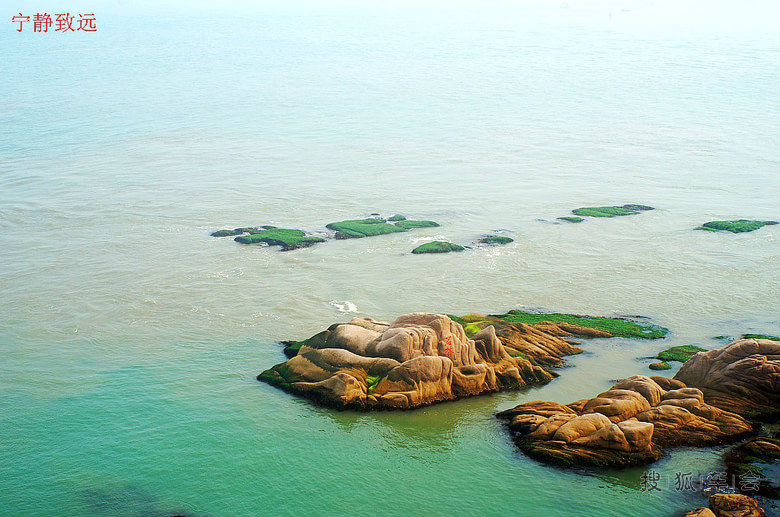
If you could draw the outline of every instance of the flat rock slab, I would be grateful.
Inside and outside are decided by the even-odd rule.
[[[601,218],[634,215],[641,213],[643,211],[654,210],[654,208],[649,206],[636,204],[627,204],[619,206],[582,207],[572,210],[572,212],[575,216],[588,217],[596,217]]]
[[[766,226],[777,225],[778,221],[764,221],[756,220],[741,219],[737,220],[719,220],[707,222],[696,229],[715,232],[718,231],[726,231],[734,233],[743,233],[755,231]]]

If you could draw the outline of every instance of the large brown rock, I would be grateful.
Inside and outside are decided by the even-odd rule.
[[[610,389],[591,399],[581,400],[567,405],[542,401],[528,402],[499,413],[498,417],[510,420],[509,428],[517,445],[525,452],[538,459],[564,465],[584,464],[603,466],[627,466],[655,461],[661,456],[663,448],[689,445],[710,445],[732,441],[753,431],[753,426],[744,418],[707,404],[700,389],[686,387],[682,382],[642,376],[632,376],[617,383]],[[663,386],[673,389],[667,391]]]
[[[707,352],[699,352],[685,363],[673,378],[702,391],[709,404],[752,418],[765,419],[777,419],[780,415],[780,342],[771,340],[744,339],[733,342],[725,347]]]
[[[717,517],[764,517],[766,514],[755,499],[741,494],[713,494],[709,500],[709,507]]]
[[[516,348],[507,348],[493,326],[485,326],[469,340],[461,325],[444,314],[413,313],[400,316],[391,324],[367,318],[355,318],[348,323],[335,325],[305,341],[291,359],[259,374],[258,379],[292,392],[307,396],[319,402],[339,407],[366,408],[411,408],[446,400],[549,382],[555,376],[543,367],[562,354],[577,352],[567,342],[539,331],[504,326],[503,334],[515,337],[515,346],[522,340],[527,350],[537,350],[544,359],[539,363]]]

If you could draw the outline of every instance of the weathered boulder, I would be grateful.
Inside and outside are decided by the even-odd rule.
[[[544,361],[537,361],[513,348],[507,348],[493,326],[483,326],[469,339],[460,323],[443,314],[413,313],[402,315],[390,324],[367,318],[355,318],[348,323],[336,324],[304,341],[288,343],[285,352],[292,356],[289,360],[261,373],[257,379],[328,405],[361,409],[378,408],[412,408],[441,401],[549,382],[555,375],[543,368]],[[564,354],[580,350],[559,339],[537,330],[525,333],[525,329],[503,329],[505,335],[516,337],[515,346],[522,340],[525,349],[550,347],[543,356],[558,359]]]
[[[755,499],[741,494],[713,494],[709,500],[709,509],[718,517],[763,517],[767,514],[759,505]]]
[[[735,341],[723,348],[697,353],[683,365],[674,378],[688,385],[700,389],[709,403],[722,409],[726,409],[747,417],[772,420],[780,417],[780,341],[757,339],[743,339]]]
[[[637,375],[622,380],[606,391],[591,399],[585,399],[566,405],[542,401],[528,402],[499,413],[497,417],[510,420],[509,430],[520,449],[535,458],[563,465],[582,464],[604,466],[626,466],[652,462],[659,458],[666,447],[690,445],[709,445],[732,441],[753,432],[753,426],[743,418],[705,403],[702,392],[671,379]]]

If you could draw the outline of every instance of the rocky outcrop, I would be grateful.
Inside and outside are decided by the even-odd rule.
[[[328,405],[361,409],[380,408],[412,408],[437,402],[549,382],[555,375],[543,367],[561,362],[563,356],[582,351],[561,338],[527,325],[502,323],[498,328],[491,325],[482,327],[469,338],[461,325],[444,314],[412,313],[401,316],[392,323],[377,321],[370,318],[355,318],[347,324],[336,324],[303,342],[294,342],[285,349],[292,358],[261,373],[258,379],[294,393],[302,395]]]
[[[741,339],[719,349],[698,353],[685,362],[674,378],[701,390],[710,404],[752,418],[767,420],[777,420],[780,415],[780,342],[771,340],[757,339]]]
[[[685,513],[683,517],[763,517],[767,514],[759,505],[755,499],[741,494],[715,494],[709,497],[709,508],[698,508],[689,512]]]
[[[508,420],[509,430],[519,448],[534,458],[561,465],[627,466],[652,462],[660,457],[664,448],[689,445],[712,445],[732,441],[753,431],[753,426],[742,417],[707,404],[701,391],[687,386],[678,380],[637,375],[624,379],[594,398],[580,400],[567,405],[541,401],[528,402],[498,414],[499,418]]]

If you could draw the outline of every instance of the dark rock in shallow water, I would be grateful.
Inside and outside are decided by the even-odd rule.
[[[229,230],[231,229],[224,229],[213,232],[209,235],[216,237],[223,237],[239,235],[246,232],[240,230],[242,229]]]
[[[498,320],[496,326],[485,326],[469,338],[460,324],[446,315],[421,313],[401,315],[394,323],[381,322],[368,318],[355,318],[347,324],[336,324],[304,341],[287,343],[285,351],[292,358],[258,375],[259,380],[324,404],[341,408],[372,409],[414,408],[437,402],[549,382],[555,375],[541,365],[559,364],[563,356],[583,351],[561,338],[528,325],[508,323]]]
[[[507,237],[503,236],[491,235],[481,237],[478,241],[479,244],[490,245],[503,245],[508,244],[515,241],[514,239]]]
[[[776,341],[780,341],[780,337],[760,334],[743,334],[741,339],[763,339]]]
[[[633,215],[640,213],[641,211],[654,210],[654,208],[649,206],[633,204],[628,204],[620,206],[584,207],[572,210],[572,213],[578,216],[593,217],[611,217]]]
[[[584,221],[584,218],[580,217],[572,216],[566,216],[564,217],[559,217],[556,219],[561,220],[566,222],[575,223],[580,223]]]
[[[727,475],[729,479],[736,479],[741,481],[733,487],[744,494],[757,495],[773,499],[780,499],[780,478],[776,475],[780,467],[780,440],[763,436],[753,438],[729,450],[723,459],[727,469]]]
[[[442,241],[432,241],[421,245],[412,250],[412,254],[425,254],[444,253],[465,251],[464,247],[450,242]]]
[[[698,230],[713,231],[726,231],[734,233],[742,233],[755,231],[765,226],[777,225],[778,221],[767,221],[740,219],[741,220],[717,221],[711,221],[703,224]]]
[[[269,245],[276,245],[281,246],[281,251],[289,251],[295,249],[312,246],[317,243],[326,241],[319,237],[307,236],[303,231],[295,229],[289,229],[274,228],[243,235],[235,238],[234,241],[244,244],[248,244],[265,243]]]

